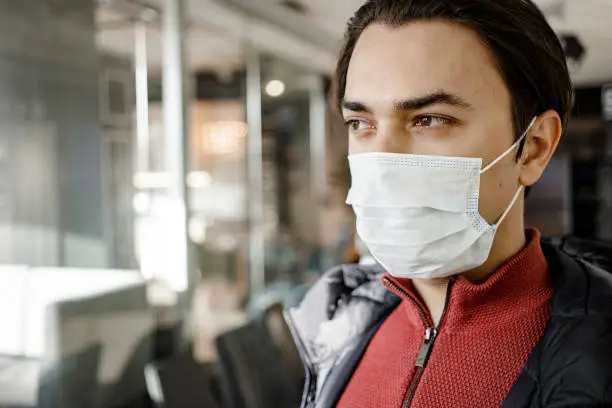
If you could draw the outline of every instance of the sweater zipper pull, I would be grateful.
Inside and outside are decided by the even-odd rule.
[[[415,363],[416,367],[424,368],[427,364],[432,348],[434,342],[437,336],[437,329],[432,327],[426,328],[425,336],[422,343]]]

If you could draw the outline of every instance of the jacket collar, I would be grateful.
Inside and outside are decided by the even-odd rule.
[[[587,315],[595,315],[612,316],[612,309],[610,304],[600,300],[612,299],[612,270],[603,268],[610,267],[612,259],[612,248],[602,244],[593,244],[596,246],[589,248],[585,247],[585,241],[579,241],[586,252],[577,252],[570,239],[559,241],[543,240],[543,249],[549,265],[554,291],[552,310],[552,316],[565,317],[581,317]],[[605,252],[593,251],[592,248],[605,249]]]
[[[382,319],[383,315],[393,302],[398,303],[398,298],[392,294],[381,284],[380,279],[385,271],[378,265],[344,265],[332,269],[323,276],[308,293],[298,307],[287,310],[285,316],[307,371],[307,387],[311,387],[318,395],[321,388],[339,355],[346,354],[349,344],[360,339],[365,332]]]

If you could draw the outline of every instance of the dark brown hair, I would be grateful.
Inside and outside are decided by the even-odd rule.
[[[348,67],[357,42],[365,29],[372,23],[381,23],[395,28],[413,21],[434,20],[444,20],[462,25],[475,31],[488,48],[510,92],[513,106],[514,129],[517,138],[526,129],[533,116],[541,114],[548,110],[555,110],[562,119],[564,132],[571,110],[572,86],[562,45],[543,15],[531,0],[368,0],[349,21],[344,44],[336,70],[336,102],[339,108],[345,92]]]

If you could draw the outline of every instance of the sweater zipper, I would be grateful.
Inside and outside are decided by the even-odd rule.
[[[453,280],[451,278],[447,283],[445,303],[438,326],[435,326],[418,302],[404,290],[389,279],[385,277],[383,281],[385,285],[401,293],[415,305],[426,327],[424,336],[415,364],[417,371],[407,392],[405,401],[404,408],[409,408],[411,404],[418,385],[428,362],[433,346],[438,335],[438,329],[444,318],[447,311],[451,288]]]

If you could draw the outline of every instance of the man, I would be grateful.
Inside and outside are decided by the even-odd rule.
[[[529,0],[369,0],[350,21],[337,70],[338,102],[348,126],[352,186],[347,201],[355,209],[358,233],[380,266],[343,266],[329,272],[287,317],[308,372],[303,407],[333,407],[577,407],[612,406],[612,276],[609,272],[611,248],[576,241],[542,242],[538,231],[524,230],[524,192],[541,177],[564,132],[570,112],[572,89],[561,44],[537,7]]]

